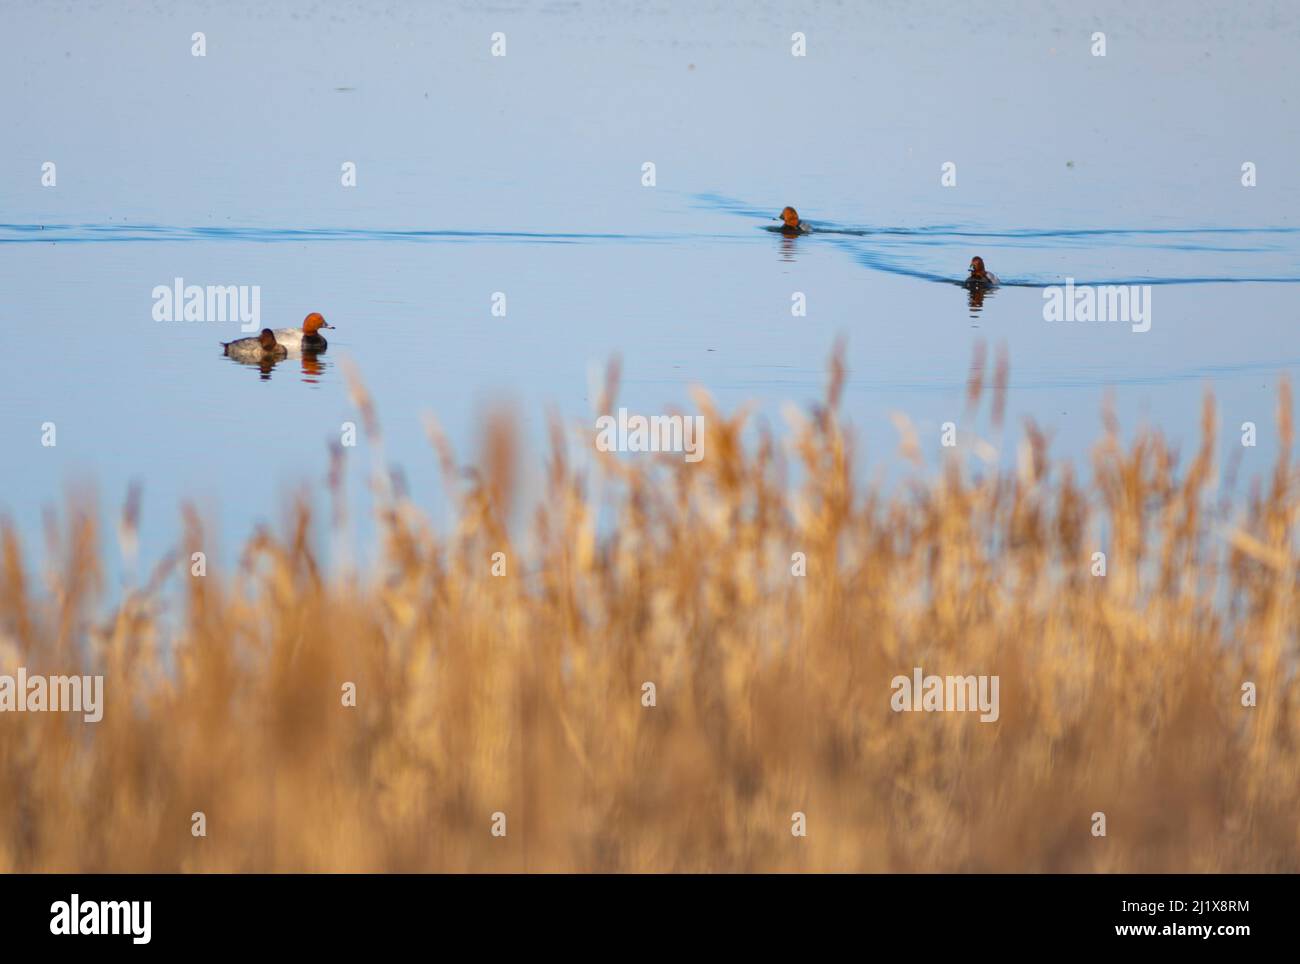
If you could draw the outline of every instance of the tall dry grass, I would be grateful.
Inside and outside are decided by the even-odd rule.
[[[700,397],[708,428],[704,461],[600,456],[578,467],[559,427],[530,524],[512,532],[517,449],[506,418],[490,423],[477,471],[463,471],[432,425],[459,521],[441,535],[400,490],[378,475],[383,561],[362,579],[330,578],[315,546],[343,519],[338,496],[334,523],[296,505],[284,534],[258,533],[235,570],[190,577],[190,552],[207,538],[194,512],[175,554],[124,600],[104,602],[99,520],[77,507],[50,534],[54,562],[39,585],[12,525],[0,533],[0,672],[104,672],[108,707],[98,726],[70,714],[0,714],[0,871],[1300,871],[1297,554],[1300,474],[1292,460],[1289,392],[1279,398],[1280,455],[1270,474],[1228,500],[1214,461],[1214,408],[1207,397],[1202,448],[1184,466],[1157,433],[1121,445],[1115,423],[1096,446],[1089,485],[1049,459],[1043,433],[1028,425],[1017,470],[975,472],[957,457],[890,494],[854,479],[852,443],[838,413],[844,370],[834,361],[826,403],[805,415],[789,435],[791,459],[773,436],[742,446],[743,416],[725,417]],[[1001,720],[984,725],[971,713],[892,713],[890,680],[917,665],[929,672],[1000,675]],[[1002,410],[1005,366],[988,392],[981,358],[969,394]],[[353,386],[372,444],[380,430],[364,388]],[[129,549],[139,500],[131,499],[119,530]],[[1096,548],[1108,552],[1106,577],[1089,573]],[[808,836],[791,836],[792,812],[807,814]],[[1241,684],[1257,684],[1258,706],[1241,706]],[[341,706],[343,682],[356,682],[358,706]],[[807,554],[807,577],[791,575],[792,552]],[[1107,837],[1091,835],[1093,812],[1107,814]],[[490,835],[493,812],[506,813],[507,836]],[[206,814],[208,836],[191,836],[193,812]],[[643,682],[657,684],[657,706],[642,706]],[[492,575],[492,553],[506,552],[507,576]],[[903,419],[904,457],[917,457]],[[174,632],[161,616],[178,607]]]

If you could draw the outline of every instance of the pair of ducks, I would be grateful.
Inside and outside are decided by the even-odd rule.
[[[982,257],[976,256],[970,262],[969,275],[963,285],[972,289],[986,289],[1000,284],[997,277],[986,269]],[[801,220],[795,208],[787,205],[781,212],[778,219],[782,222],[781,233],[787,236],[811,233],[811,226]]]
[[[263,329],[259,336],[222,343],[225,355],[240,361],[257,362],[285,358],[290,350],[312,353],[324,352],[328,344],[325,338],[319,334],[321,328],[333,328],[318,312],[312,312],[305,319],[301,328]]]

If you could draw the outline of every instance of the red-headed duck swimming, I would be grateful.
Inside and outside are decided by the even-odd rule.
[[[301,328],[282,328],[274,330],[274,337],[283,346],[291,350],[315,352],[324,351],[327,347],[327,340],[318,332],[323,328],[331,329],[335,327],[327,323],[321,314],[313,312],[306,316]]]
[[[241,339],[222,344],[226,355],[239,361],[252,362],[260,362],[284,358],[287,354],[287,349],[278,342],[272,329],[263,329],[259,336]]]
[[[811,232],[811,226],[800,220],[798,213],[793,207],[786,206],[782,211],[778,219],[783,223],[779,230],[784,234],[806,234]]]
[[[999,284],[998,278],[990,272],[986,271],[983,258],[976,256],[971,259],[969,276],[965,283],[967,287],[978,287],[982,288],[995,286]]]

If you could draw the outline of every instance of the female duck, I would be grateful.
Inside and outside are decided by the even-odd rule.
[[[282,328],[274,330],[274,336],[278,343],[288,349],[297,351],[320,352],[327,348],[327,340],[319,334],[320,329],[334,327],[326,322],[322,315],[316,312],[307,315],[301,328]]]
[[[287,349],[277,342],[274,332],[270,329],[263,329],[259,336],[241,339],[222,344],[226,355],[239,361],[248,362],[272,361],[286,357]]]
[[[793,207],[785,206],[778,219],[783,223],[779,230],[784,234],[806,234],[811,232],[811,226],[800,220],[798,213]]]
[[[998,278],[990,272],[986,271],[982,257],[976,256],[971,260],[968,278],[964,285],[969,288],[989,288],[999,284]]]

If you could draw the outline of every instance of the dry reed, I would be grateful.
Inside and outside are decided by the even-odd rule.
[[[180,544],[146,584],[107,602],[98,519],[77,505],[50,532],[50,564],[40,585],[12,524],[0,530],[0,673],[103,672],[108,708],[95,726],[72,714],[0,714],[0,871],[1300,871],[1300,715],[1296,697],[1300,475],[1292,461],[1289,389],[1279,396],[1280,453],[1271,474],[1241,497],[1219,502],[1212,401],[1206,398],[1201,449],[1185,467],[1154,431],[1122,446],[1115,422],[1096,446],[1088,485],[1048,457],[1044,433],[1029,424],[1016,469],[974,472],[957,457],[889,492],[856,481],[851,438],[838,414],[845,371],[834,358],[828,396],[780,441],[765,432],[743,444],[744,415],[726,417],[699,395],[708,430],[704,461],[598,455],[579,465],[557,425],[543,493],[522,533],[512,531],[518,450],[508,417],[488,422],[480,467],[466,473],[431,422],[459,521],[441,535],[389,477],[377,475],[382,562],[367,578],[330,577],[317,543],[344,518],[337,490],[334,526],[297,504],[284,533],[258,532],[234,571],[190,576],[190,551],[205,544],[203,523],[188,511]],[[1001,719],[986,725],[969,713],[893,713],[889,680],[917,666],[929,672],[1000,675]],[[356,378],[352,390],[372,442],[380,438],[374,407]],[[118,535],[132,553],[139,494],[131,495]],[[1007,384],[1004,356],[989,383],[999,418]],[[1091,575],[1091,553],[1107,550],[1107,576]],[[1257,684],[1258,706],[1242,707],[1242,682]],[[791,836],[793,812],[807,814],[807,837]],[[493,812],[506,813],[506,837],[490,834]],[[342,706],[343,682],[356,683],[357,707]],[[1093,812],[1106,813],[1107,836],[1091,835]],[[970,403],[986,393],[981,355]],[[206,814],[207,837],[190,834],[195,811]],[[920,458],[905,418],[903,456]],[[807,576],[791,575],[794,552],[806,553]],[[644,682],[655,682],[656,706],[642,706]],[[494,552],[505,553],[506,576],[492,575]],[[330,478],[341,487],[343,454],[336,452]]]

